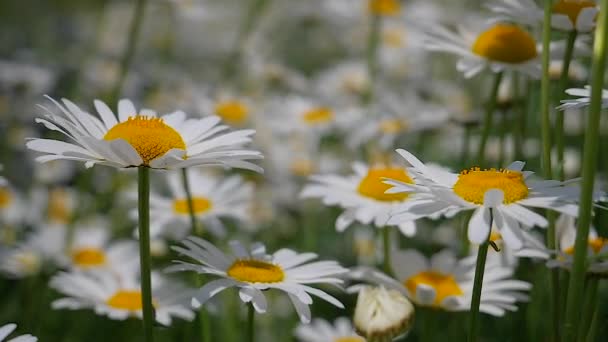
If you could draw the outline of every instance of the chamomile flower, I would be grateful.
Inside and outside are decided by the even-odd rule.
[[[26,204],[21,194],[13,187],[10,184],[6,179],[2,178],[2,182],[0,184],[0,222],[11,225],[17,224],[18,222],[22,221],[26,213]]]
[[[107,270],[99,270],[88,272],[73,271],[69,273],[62,272],[53,277],[50,282],[50,286],[66,297],[55,300],[51,305],[53,309],[68,309],[72,310],[91,309],[97,314],[117,320],[124,320],[130,317],[142,318],[142,296],[137,275],[139,271],[137,269],[126,272],[122,272],[120,276]],[[172,317],[177,317],[187,320],[194,319],[194,313],[188,308],[187,304],[192,291],[179,283],[165,279],[153,272],[152,277],[152,300],[155,312],[156,322],[167,326],[172,324]]]
[[[401,10],[401,2],[398,0],[368,0],[368,10],[370,14],[381,16],[396,16],[400,14]]]
[[[246,182],[239,176],[231,176],[223,178],[210,173],[205,173],[195,170],[187,169],[189,188],[191,192],[193,209],[195,215],[204,229],[221,238],[225,235],[225,228],[220,218],[231,218],[244,221],[248,218],[248,211],[252,200],[253,190],[253,185]],[[187,196],[182,181],[181,173],[177,172],[168,173],[167,179],[171,194],[171,198],[164,197],[153,193],[151,199],[151,236],[167,236],[180,240],[187,236],[190,231],[190,214]],[[137,215],[136,210],[132,214]]]
[[[401,181],[386,181],[395,187],[388,191],[391,194],[408,193],[412,192],[424,194],[415,199],[404,203],[401,208],[394,211],[389,223],[396,224],[417,218],[438,215],[451,216],[463,210],[475,210],[468,224],[468,237],[471,242],[481,245],[490,235],[490,222],[494,223],[505,241],[512,249],[520,249],[523,245],[522,227],[547,227],[547,219],[528,208],[543,208],[577,216],[578,206],[574,202],[578,194],[578,186],[566,186],[567,182],[548,180],[530,180],[531,172],[523,170],[524,162],[515,162],[504,169],[486,169],[472,168],[456,174],[436,169],[430,169],[409,152],[401,149],[396,151],[412,166],[407,170],[420,179],[420,184],[411,184]]]
[[[451,53],[460,57],[456,67],[468,78],[475,76],[485,68],[489,67],[495,73],[507,70],[512,70],[522,72],[536,78],[540,75],[540,64],[536,41],[532,35],[519,26],[513,24],[497,23],[477,32],[470,32],[461,27],[456,33],[438,25],[427,28],[426,48],[435,51],[441,51]]]
[[[336,114],[335,110],[324,101],[293,95],[275,99],[270,103],[270,114],[274,119],[272,121],[275,131],[281,134],[291,134],[295,133],[308,134],[323,134],[329,131],[335,125]]]
[[[475,268],[475,256],[458,260],[450,250],[444,250],[428,258],[416,250],[396,250],[392,252],[391,266],[396,278],[392,278],[377,270],[368,268],[355,269],[352,274],[353,279],[367,280],[401,292],[418,305],[449,311],[468,311],[471,305]],[[524,301],[528,299],[526,292],[531,289],[531,284],[526,282],[512,279],[514,269],[502,266],[498,262],[486,263],[482,289],[480,311],[496,316],[502,316],[507,311],[516,311],[517,307],[513,305],[518,301]]]
[[[356,333],[349,319],[345,317],[340,317],[335,320],[333,324],[323,319],[315,319],[309,324],[299,324],[295,331],[295,335],[299,341],[304,342],[365,342],[365,339]]]
[[[196,263],[176,261],[177,265],[169,266],[168,271],[192,271],[202,274],[211,274],[220,278],[209,282],[199,289],[192,299],[192,305],[197,308],[204,304],[211,298],[220,292],[228,288],[235,287],[239,289],[239,295],[242,301],[246,303],[251,302],[258,313],[265,313],[267,309],[267,300],[262,291],[272,289],[281,290],[287,294],[295,308],[302,322],[310,323],[311,314],[309,306],[313,302],[311,294],[320,298],[340,308],[344,307],[338,300],[326,293],[308,285],[311,284],[342,284],[343,280],[338,278],[342,274],[349,271],[334,261],[321,261],[306,263],[318,256],[313,253],[306,253],[300,254],[288,249],[281,249],[272,254],[267,254],[265,246],[261,244],[254,244],[248,249],[237,241],[231,241],[230,246],[234,255],[227,255],[210,243],[202,239],[192,236],[182,242],[184,247],[179,246],[173,247],[174,250],[196,261]]]
[[[575,108],[582,108],[586,107],[590,105],[591,97],[591,86],[588,85],[583,88],[572,88],[565,90],[566,94],[577,97],[578,98],[572,99],[568,99],[559,101],[563,103],[556,109],[561,110]],[[602,89],[602,109],[608,108],[608,90]]]
[[[399,291],[382,286],[376,287],[364,286],[359,292],[353,320],[357,332],[371,341],[391,341],[406,333],[413,325],[415,310],[411,302]]]
[[[388,226],[397,226],[404,235],[411,236],[416,233],[416,226],[413,220],[404,220],[397,223],[389,223],[390,213],[398,208],[402,204],[408,200],[410,195],[406,193],[392,194],[384,193],[391,187],[382,181],[386,178],[397,179],[404,183],[409,184],[414,182],[405,168],[388,165],[375,165],[369,166],[356,161],[353,165],[354,174],[347,176],[332,174],[310,176],[311,184],[305,186],[301,193],[302,198],[320,198],[325,205],[337,205],[345,210],[337,219],[335,225],[337,231],[342,232],[354,222],[358,222],[366,225],[372,224],[378,228],[384,228]]]
[[[79,108],[69,100],[63,99],[63,105],[49,97],[62,113],[58,114],[43,106],[47,113],[44,118],[37,118],[36,122],[44,124],[48,129],[61,132],[74,142],[69,143],[51,139],[32,139],[25,144],[31,149],[45,154],[35,159],[40,162],[62,159],[83,161],[88,168],[96,164],[124,168],[142,166],[161,169],[183,168],[193,166],[218,165],[262,171],[259,167],[246,160],[261,159],[261,153],[246,149],[242,146],[251,141],[254,130],[240,130],[226,133],[228,126],[218,125],[220,118],[216,116],[211,116],[200,119],[187,119],[186,113],[179,111],[158,117],[155,112],[148,110],[138,111],[130,100],[120,100],[118,106],[118,119],[105,103],[97,100],[94,103],[101,120]]]
[[[198,105],[202,113],[212,113],[218,116],[225,122],[232,126],[245,126],[248,122],[252,113],[252,103],[247,98],[229,93],[220,92],[215,96],[204,96],[198,101]]]
[[[17,325],[13,323],[9,323],[4,325],[0,327],[0,342],[4,341],[7,342],[37,342],[38,338],[33,336],[29,334],[23,335],[18,336],[7,340],[6,338],[17,328]]]
[[[139,255],[136,242],[126,240],[110,242],[110,231],[105,227],[99,226],[95,227],[77,228],[73,234],[72,242],[68,250],[67,260],[66,261],[70,268],[76,270],[117,269],[125,269],[123,268],[136,269],[139,265]]]

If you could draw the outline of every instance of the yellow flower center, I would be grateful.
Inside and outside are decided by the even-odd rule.
[[[90,268],[100,266],[106,263],[106,257],[104,251],[100,249],[92,247],[87,247],[74,250],[72,254],[72,259],[74,264],[81,267],[86,268]]]
[[[462,171],[453,187],[453,191],[464,200],[475,204],[482,205],[484,200],[484,196],[487,191],[493,189],[501,190],[504,194],[503,204],[509,204],[521,200],[527,197],[529,191],[521,172],[509,170],[496,169],[482,170],[478,168]]]
[[[70,222],[71,212],[68,206],[68,194],[66,190],[60,189],[53,189],[49,194],[48,212],[47,213],[49,220],[57,223],[61,223],[66,224]]]
[[[212,208],[212,202],[208,199],[204,197],[192,197],[192,204],[194,213],[197,214],[204,213]],[[189,207],[187,199],[176,199],[173,204],[173,208],[176,213],[183,214],[189,214]]]
[[[529,33],[514,25],[506,24],[498,24],[479,34],[472,48],[473,53],[486,58],[492,61],[514,64],[519,64],[534,59],[537,55],[536,43],[533,37]]]
[[[369,12],[376,15],[387,16],[391,16],[398,15],[400,11],[401,7],[399,0],[369,0],[368,4],[368,8]]]
[[[111,307],[115,309],[133,311],[137,311],[142,310],[143,305],[142,302],[142,293],[138,290],[119,290],[111,297],[107,300],[106,304]],[[153,306],[157,306],[153,298]]]
[[[333,119],[334,115],[333,111],[331,109],[324,107],[319,107],[308,111],[303,114],[303,119],[306,124],[313,126],[329,122]]]
[[[385,194],[386,191],[392,186],[384,183],[384,178],[388,178],[411,184],[414,182],[403,168],[370,168],[366,176],[361,181],[357,189],[358,192],[362,195],[376,200],[385,202],[402,201],[406,199],[409,195],[408,193]]]
[[[379,124],[380,131],[385,134],[396,134],[401,132],[406,128],[406,124],[397,119],[384,119],[386,120],[382,120]]]
[[[562,0],[554,4],[553,9],[553,13],[560,14],[568,16],[573,26],[575,26],[577,22],[578,16],[584,8],[595,7],[595,3],[591,1],[581,0]]]
[[[349,336],[347,337],[339,337],[335,339],[334,338],[334,342],[365,342],[365,341],[362,337],[356,336]]]
[[[249,111],[248,107],[243,103],[236,100],[231,100],[227,101],[216,103],[215,110],[216,114],[222,118],[225,121],[231,124],[235,124],[236,125],[244,123],[248,117]]]
[[[306,177],[313,173],[315,169],[315,165],[309,160],[304,159],[300,159],[292,162],[290,166],[290,170],[293,174],[297,176]]]
[[[493,229],[492,228],[490,235],[489,240],[493,242],[500,242],[502,239],[502,235],[497,231]]]
[[[588,241],[588,245],[593,251],[596,254],[600,253],[600,252],[604,247],[604,246],[608,245],[608,238],[598,237],[597,238],[589,239]],[[571,246],[564,251],[566,254],[573,255],[574,253],[574,246]]]
[[[250,283],[275,283],[283,281],[285,275],[281,267],[274,264],[257,260],[245,259],[241,259],[236,261],[228,268],[227,272],[228,276],[240,281]]]
[[[172,149],[177,149],[186,150],[186,145],[180,134],[171,127],[165,124],[163,120],[159,118],[140,116],[130,116],[128,120],[117,124],[108,131],[103,139],[109,141],[117,139],[124,139],[135,149],[143,161],[143,165],[148,165],[153,160],[162,156]]]
[[[0,209],[5,208],[6,208],[11,204],[12,200],[12,193],[7,189],[9,188],[1,187],[0,190]]]
[[[432,306],[440,306],[444,299],[449,296],[462,296],[463,292],[453,276],[434,271],[423,271],[411,277],[405,281],[405,286],[414,297],[416,293],[417,286],[423,284],[431,287],[435,290],[436,294],[435,300]]]
[[[403,30],[395,28],[389,28],[383,31],[382,40],[384,44],[390,47],[397,48],[403,47],[405,44],[405,35]]]

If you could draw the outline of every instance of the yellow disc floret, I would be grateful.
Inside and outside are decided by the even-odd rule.
[[[368,8],[369,12],[376,15],[387,16],[391,16],[398,15],[400,11],[401,7],[399,0],[369,0],[368,4]]]
[[[240,281],[250,283],[276,283],[284,280],[285,274],[280,266],[265,261],[246,259],[239,259],[230,266],[227,271],[228,276]]]
[[[405,129],[407,125],[403,122],[397,119],[386,119],[381,121],[380,120],[379,127],[381,132],[385,134],[396,134],[401,132]]]
[[[497,189],[502,191],[504,195],[503,204],[509,204],[523,199],[528,196],[529,190],[524,180],[522,173],[517,171],[498,169],[494,169],[482,170],[478,168],[462,171],[453,187],[453,191],[464,200],[475,204],[482,205],[484,200],[484,196],[487,191],[493,189]]]
[[[248,117],[249,111],[248,107],[240,101],[234,100],[230,100],[217,103],[215,107],[215,113],[219,116],[225,121],[230,124],[238,125],[244,123]]]
[[[107,305],[115,309],[125,310],[132,311],[138,311],[142,309],[142,295],[140,291],[136,290],[119,290],[111,297],[106,301]]]
[[[109,141],[116,139],[124,139],[135,149],[143,161],[143,165],[148,165],[153,160],[162,156],[172,149],[177,149],[186,150],[186,145],[180,134],[170,126],[166,125],[162,119],[158,118],[142,116],[130,116],[128,120],[117,124],[108,131],[103,139]]]
[[[526,31],[515,25],[507,24],[497,24],[483,32],[478,36],[472,47],[472,52],[489,60],[499,62],[513,64],[524,63],[537,57],[536,43],[533,37]]]
[[[200,214],[206,212],[212,208],[212,202],[208,199],[204,197],[197,196],[192,198],[192,204],[193,210],[195,214]],[[173,208],[176,213],[183,214],[189,214],[189,205],[187,199],[178,199],[173,202]]]
[[[601,237],[597,237],[595,238],[590,238],[588,241],[588,247],[596,254],[600,253],[605,246],[608,245],[608,239],[606,238]],[[563,251],[567,254],[572,255],[574,254],[574,246],[572,246],[568,248]]]
[[[405,282],[405,286],[412,295],[415,296],[418,285],[426,285],[431,287],[435,290],[436,294],[435,300],[432,306],[440,306],[445,298],[451,296],[462,296],[463,292],[456,281],[453,275],[445,274],[434,271],[423,271],[409,278]]]
[[[8,188],[4,187],[0,187],[0,209],[5,208],[6,208],[11,204],[12,200],[12,194],[10,190]]]
[[[346,337],[340,337],[336,338],[333,342],[365,342],[365,341],[362,337],[356,336],[350,336]]]
[[[89,247],[77,249],[72,252],[72,259],[74,264],[81,267],[86,268],[90,268],[100,266],[105,264],[106,260],[106,256],[103,250],[96,248]]]
[[[71,216],[71,210],[68,202],[69,200],[69,196],[68,192],[64,189],[57,188],[52,190],[49,194],[48,207],[47,215],[49,220],[56,223],[60,223],[65,224],[69,223]]]
[[[553,13],[558,14],[566,15],[570,20],[573,26],[576,26],[577,20],[580,13],[584,8],[595,7],[596,5],[593,1],[577,0],[561,0],[554,4],[553,9]]]
[[[386,168],[370,168],[366,176],[361,181],[357,189],[358,192],[362,195],[376,200],[385,202],[402,201],[408,197],[408,193],[385,194],[385,192],[392,186],[384,183],[384,178],[388,178],[406,183],[412,184],[413,180],[410,178],[405,169],[399,168],[392,168],[388,167]]]
[[[332,110],[328,108],[324,107],[318,107],[308,111],[303,114],[303,119],[306,124],[313,126],[329,122],[333,120],[334,114]]]

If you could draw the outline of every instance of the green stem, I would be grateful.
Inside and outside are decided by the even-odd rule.
[[[578,341],[585,342],[589,329],[591,321],[597,305],[596,301],[597,297],[599,279],[595,277],[589,277],[587,280],[587,285],[585,289],[585,298],[583,303],[580,321],[581,322],[578,329]]]
[[[586,342],[594,342],[597,340],[596,336],[598,328],[599,321],[600,319],[599,317],[600,305],[596,305],[594,311],[593,316],[590,327],[587,333]]]
[[[153,342],[153,332],[154,312],[152,304],[151,285],[151,273],[150,242],[149,225],[150,221],[149,210],[149,195],[150,193],[149,168],[141,165],[138,169],[138,200],[139,236],[141,287],[143,315],[144,341],[149,342]]]
[[[378,51],[380,33],[382,22],[382,16],[375,14],[371,14],[371,23],[368,38],[367,44],[366,61],[369,80],[369,88],[364,95],[364,103],[370,103],[373,98],[374,88],[374,84],[377,74],[378,70],[377,61],[377,49]]]
[[[474,284],[471,303],[468,342],[474,342],[478,340],[479,330],[479,311],[481,299],[483,280],[488,249],[490,233],[493,222],[493,213],[491,208],[490,211],[490,220],[488,232],[488,235],[483,243],[478,247],[478,251],[476,265],[474,280]]]
[[[186,196],[187,203],[190,221],[192,234],[201,235],[199,231],[198,231],[196,215],[195,214],[193,200],[190,187],[188,178],[187,168],[181,169],[182,175],[182,183]]]
[[[573,341],[576,335],[581,300],[586,269],[587,244],[593,206],[593,194],[598,151],[598,141],[602,100],[602,91],[604,80],[606,53],[606,47],[608,35],[608,0],[602,0],[596,29],[593,53],[591,99],[587,127],[585,134],[582,174],[582,187],[579,207],[577,233],[574,248],[574,257],[569,286],[565,325],[564,328],[563,341]]]
[[[135,7],[129,31],[126,49],[124,54],[120,62],[120,72],[119,77],[111,95],[110,103],[116,103],[119,98],[127,75],[136,50],[137,41],[143,20],[147,0],[136,0]]]
[[[513,98],[514,121],[512,125],[512,133],[514,160],[523,160],[523,145],[524,139],[523,134],[524,129],[522,128],[525,123],[526,118],[525,111],[524,102],[520,92],[520,80],[519,73],[513,71],[512,76]]]
[[[254,309],[253,304],[249,304],[248,307],[248,311],[247,332],[247,342],[253,342],[255,339],[255,335],[254,316],[255,312]]]
[[[467,164],[468,166],[469,153],[470,149],[471,131],[471,124],[467,123],[466,122],[463,126],[464,131],[463,134],[463,144],[461,154],[461,163],[465,169]]]
[[[497,97],[500,84],[503,76],[503,72],[498,72],[495,76],[490,95],[486,105],[486,108],[483,126],[478,152],[477,159],[478,164],[481,166],[485,163],[485,150],[488,138],[492,127],[493,117],[494,112],[496,107]]]
[[[383,248],[383,270],[386,274],[390,276],[393,274],[391,264],[391,248],[390,227],[386,226],[387,227],[382,228]]]
[[[503,165],[505,158],[506,151],[505,150],[506,146],[505,145],[506,131],[507,121],[507,113],[505,112],[500,112],[500,124],[498,129],[499,139],[499,148],[498,165]]]
[[[558,110],[556,114],[555,129],[555,133],[557,153],[557,176],[559,180],[564,180],[564,151],[565,147],[564,138],[564,111]],[[574,47],[577,35],[577,30],[572,30],[568,35],[567,42],[558,88],[558,97],[563,96],[568,84],[569,76],[569,70],[574,50]]]

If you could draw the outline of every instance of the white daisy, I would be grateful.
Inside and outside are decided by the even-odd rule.
[[[230,246],[234,255],[227,255],[205,240],[192,236],[182,242],[184,247],[178,246],[172,247],[175,251],[193,259],[196,263],[176,261],[176,265],[169,267],[167,271],[192,271],[202,274],[211,274],[220,278],[209,282],[199,289],[192,299],[192,305],[197,308],[204,304],[211,298],[223,290],[237,286],[242,302],[251,303],[259,314],[267,311],[267,300],[262,291],[270,289],[275,289],[283,291],[287,294],[295,308],[302,322],[310,322],[311,314],[309,306],[313,301],[310,294],[318,297],[340,308],[344,307],[338,300],[326,293],[307,284],[331,284],[338,285],[344,283],[338,276],[349,271],[334,261],[320,261],[304,264],[318,256],[313,253],[306,253],[300,254],[288,249],[281,249],[272,254],[267,254],[264,245],[257,243],[247,249],[239,241],[231,241]]]
[[[321,72],[315,79],[314,89],[317,89],[317,93],[325,98],[332,99],[332,103],[336,103],[344,105],[355,103],[361,99],[364,95],[368,93],[372,85],[367,69],[366,65],[363,61],[357,60],[347,60],[333,66]]]
[[[326,102],[296,95],[291,95],[281,98],[274,99],[270,102],[269,113],[269,118],[274,130],[280,134],[292,134],[294,133],[319,135],[327,133],[335,124],[336,114],[335,109],[329,106]]]
[[[253,111],[253,105],[249,99],[224,91],[223,92],[219,92],[214,96],[210,94],[207,96],[200,96],[197,102],[198,107],[202,113],[209,113],[217,116],[230,125],[240,127],[245,126],[250,121],[250,117]]]
[[[316,318],[309,324],[304,324],[300,323],[295,330],[295,336],[302,342],[365,342],[365,339],[356,333],[349,318],[344,317],[340,317],[335,320],[333,324],[323,319]]]
[[[411,302],[399,291],[382,286],[378,287],[363,286],[359,292],[353,320],[357,332],[371,341],[392,341],[402,335],[406,334],[413,324],[415,310]]]
[[[393,194],[414,192],[422,195],[403,204],[401,208],[394,211],[389,223],[397,224],[401,222],[423,217],[441,215],[450,216],[465,210],[475,210],[468,224],[468,236],[470,241],[477,244],[483,243],[489,237],[491,221],[495,224],[506,243],[515,250],[523,247],[521,231],[522,227],[547,226],[547,219],[528,208],[544,208],[576,216],[578,212],[578,205],[574,204],[580,189],[566,182],[547,180],[531,180],[532,171],[522,171],[524,163],[519,161],[511,164],[506,169],[494,169],[482,170],[478,168],[472,168],[456,174],[436,169],[430,169],[409,152],[400,149],[396,151],[412,166],[408,171],[420,179],[420,184],[408,184],[401,181],[387,181],[387,183],[396,186],[387,192]]]
[[[588,85],[583,88],[572,88],[565,90],[566,94],[577,97],[579,97],[575,99],[571,99],[561,100],[561,105],[556,108],[560,110],[575,108],[582,108],[586,107],[590,105],[591,97],[591,86]],[[608,90],[602,88],[602,109],[608,108]]]
[[[541,70],[536,41],[532,35],[520,27],[513,24],[499,23],[488,27],[478,32],[470,32],[462,28],[456,33],[438,25],[431,26],[427,29],[426,48],[435,51],[441,51],[458,55],[460,58],[457,64],[457,69],[463,73],[468,78],[475,76],[488,66],[492,72],[500,72],[506,70],[513,70],[525,73],[532,77],[538,78]]]
[[[79,202],[83,200],[74,189],[67,187],[38,187],[33,189],[30,195],[31,200],[30,205],[30,210],[28,214],[31,225],[34,225],[47,223],[61,225],[68,225],[71,221],[75,213],[76,207]]]
[[[13,187],[10,184],[6,179],[2,178],[2,182],[0,182],[0,220],[3,224],[14,225],[22,221],[27,213],[27,209],[26,204],[21,194]]]
[[[7,340],[6,338],[16,329],[17,325],[13,323],[9,323],[4,325],[0,327],[0,342],[4,341],[7,342],[37,342],[38,338],[31,335],[30,334],[22,335]]]
[[[417,250],[396,250],[392,252],[391,266],[396,278],[392,278],[379,271],[369,268],[361,268],[353,270],[352,277],[361,280],[371,281],[401,292],[418,305],[450,311],[469,311],[471,304],[475,270],[475,257],[458,260],[450,250],[444,250],[434,255],[429,260]],[[486,263],[482,289],[480,311],[496,316],[501,316],[507,311],[516,311],[517,307],[513,305],[518,301],[526,301],[529,297],[524,293],[532,288],[530,283],[512,279],[514,269],[502,266],[498,263]]]
[[[83,161],[88,168],[96,164],[123,168],[141,166],[162,169],[206,165],[219,165],[249,169],[261,172],[261,168],[248,161],[261,158],[260,152],[244,149],[244,145],[250,142],[255,130],[240,130],[226,133],[228,126],[218,125],[220,118],[216,116],[211,116],[200,119],[187,119],[186,113],[179,111],[158,117],[155,112],[148,110],[137,111],[131,101],[122,99],[118,105],[118,119],[105,103],[97,100],[94,103],[101,120],[79,108],[69,100],[63,99],[63,105],[48,97],[60,110],[62,114],[55,114],[48,108],[41,106],[47,113],[44,119],[38,118],[36,122],[44,124],[48,129],[61,132],[74,142],[70,143],[51,139],[32,139],[26,143],[29,148],[45,154],[35,159],[40,162],[62,159]]]
[[[368,0],[368,11],[372,14],[380,16],[396,16],[400,14],[401,10],[401,2],[398,0]]]
[[[390,226],[397,226],[404,235],[411,236],[415,234],[416,228],[414,220],[403,220],[397,224],[389,223],[390,213],[400,207],[400,205],[409,200],[410,195],[405,193],[395,194],[384,193],[391,187],[383,182],[384,178],[397,179],[405,183],[414,183],[412,179],[405,168],[392,166],[376,165],[370,167],[357,161],[353,166],[354,174],[347,176],[333,174],[323,175],[314,175],[310,177],[312,183],[304,187],[301,193],[302,198],[320,198],[325,205],[337,205],[346,210],[337,218],[335,225],[337,231],[342,232],[353,223],[357,222],[367,225],[372,224],[379,228]]]
[[[188,181],[191,194],[194,213],[204,229],[219,237],[225,236],[226,231],[220,218],[231,218],[244,221],[249,217],[249,210],[253,194],[253,185],[245,181],[239,176],[231,176],[223,178],[210,173],[205,173],[195,170],[187,169]],[[182,239],[190,233],[190,220],[188,200],[182,181],[181,172],[170,172],[167,177],[171,194],[170,198],[152,194],[150,202],[151,228],[151,236],[168,236],[174,239]],[[135,210],[132,215],[138,215]]]
[[[117,320],[124,320],[130,317],[142,318],[142,296],[138,276],[138,270],[123,272],[119,276],[115,273],[104,270],[96,270],[89,272],[62,272],[52,278],[49,285],[66,297],[55,300],[52,304],[52,309],[68,309],[72,310],[87,309],[93,309],[96,314],[105,316]],[[152,273],[152,300],[155,312],[156,321],[161,324],[169,326],[172,321],[172,316],[190,320],[194,319],[194,313],[188,308],[187,303],[193,291],[178,283],[161,277],[157,273]]]

